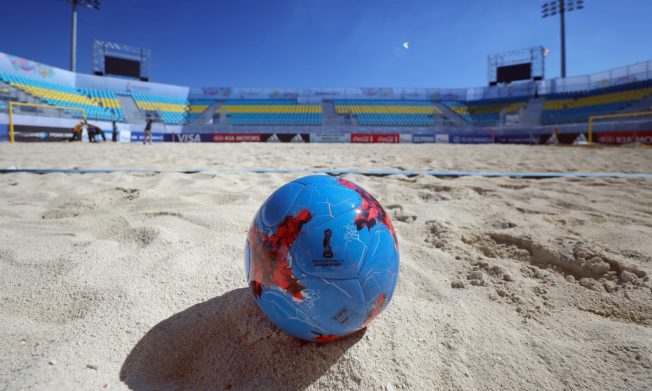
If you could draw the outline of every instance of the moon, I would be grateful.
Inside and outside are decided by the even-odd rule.
[[[408,50],[409,48],[409,43],[408,41],[404,41],[402,45],[404,49]]]

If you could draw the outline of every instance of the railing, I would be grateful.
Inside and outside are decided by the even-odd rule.
[[[652,80],[652,61],[648,61],[602,72],[582,76],[535,81],[516,82],[512,84],[471,88],[305,88],[301,89],[247,88],[193,88],[190,92],[190,98],[219,99],[264,99],[281,98],[296,99],[303,104],[308,102],[317,104],[321,101],[328,100],[362,99],[369,100],[454,100],[467,101],[516,97],[526,97],[538,95],[579,91],[585,91],[644,80]]]

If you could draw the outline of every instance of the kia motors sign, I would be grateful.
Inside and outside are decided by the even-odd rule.
[[[643,144],[652,145],[652,131],[629,131],[625,132],[604,132],[596,133],[595,137],[596,137],[598,143],[603,144],[631,144],[636,143]]]
[[[212,141],[215,142],[259,142],[263,141],[261,134],[239,133],[241,134],[235,133],[212,133]]]

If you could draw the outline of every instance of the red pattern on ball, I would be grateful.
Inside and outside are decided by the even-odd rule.
[[[366,226],[370,230],[380,221],[388,227],[394,238],[395,245],[398,249],[398,243],[395,231],[389,217],[378,201],[370,194],[354,183],[344,179],[339,179],[337,182],[344,186],[354,190],[359,194],[362,200],[363,204],[358,210],[359,214],[355,218],[354,223],[359,231]]]
[[[302,292],[305,288],[293,273],[291,267],[286,258],[292,245],[301,232],[301,228],[313,217],[309,210],[304,209],[296,216],[288,216],[279,224],[274,234],[268,236],[263,233],[255,222],[249,230],[248,240],[251,253],[250,285],[256,297],[261,297],[263,286],[272,287],[277,287],[289,293],[297,300],[304,300]]]

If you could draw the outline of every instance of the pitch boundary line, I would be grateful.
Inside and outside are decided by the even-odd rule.
[[[67,174],[127,173],[183,173],[187,174],[200,173],[208,174],[255,173],[291,173],[341,175],[348,174],[355,174],[373,176],[403,175],[408,176],[422,175],[448,177],[476,176],[483,177],[505,177],[538,179],[567,177],[574,178],[623,178],[652,179],[652,173],[591,172],[521,172],[499,171],[446,171],[424,170],[364,170],[342,169],[272,169],[250,168],[218,168],[210,169],[204,168],[182,169],[121,168],[113,169],[53,169],[13,168],[0,169],[0,174],[21,173],[44,174],[62,173]]]

